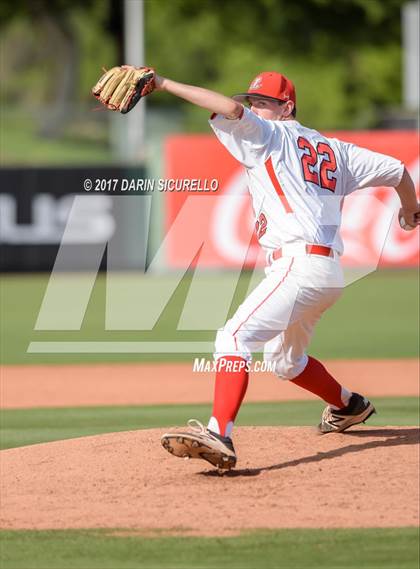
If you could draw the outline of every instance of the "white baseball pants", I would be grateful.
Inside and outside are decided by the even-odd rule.
[[[312,336],[315,325],[325,310],[332,306],[341,295],[344,284],[342,269],[337,255],[330,257],[315,255],[307,255],[302,251],[302,247],[288,246],[287,252],[295,256],[285,256],[275,261],[265,269],[266,276],[239,307],[235,314],[217,334],[215,345],[215,358],[231,355],[239,356],[249,361],[253,351],[258,351],[264,344],[264,361],[275,361],[275,372],[280,378],[288,380],[293,379],[302,373],[307,364],[308,359],[306,351]]]

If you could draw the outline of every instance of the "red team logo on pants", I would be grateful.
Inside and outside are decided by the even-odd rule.
[[[261,213],[258,218],[256,222],[255,227],[256,234],[259,240],[263,235],[264,235],[267,229],[267,221],[266,216],[262,213]]]

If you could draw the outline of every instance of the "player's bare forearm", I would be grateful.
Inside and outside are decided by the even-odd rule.
[[[216,92],[203,88],[191,85],[180,83],[161,76],[156,76],[155,82],[157,90],[165,91],[216,114],[220,114],[232,119],[238,118],[242,112],[242,105],[230,98]]]
[[[403,216],[407,223],[414,226],[420,224],[420,206],[416,196],[414,183],[406,168],[405,168],[399,185],[395,189],[399,196],[401,203]]]

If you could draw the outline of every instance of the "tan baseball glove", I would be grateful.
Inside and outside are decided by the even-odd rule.
[[[152,68],[146,67],[136,67],[128,65],[114,67],[105,72],[93,88],[92,93],[97,99],[109,109],[114,111],[118,111],[125,114],[132,110],[139,100],[153,91],[155,87],[155,72]]]

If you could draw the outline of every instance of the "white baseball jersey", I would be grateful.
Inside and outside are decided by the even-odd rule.
[[[374,186],[398,186],[405,168],[399,160],[332,138],[327,138],[315,130],[304,127],[297,120],[283,121],[264,120],[245,107],[242,116],[234,121],[219,115],[213,116],[209,122],[217,137],[232,155],[245,166],[249,181],[249,187],[256,219],[256,231],[261,247],[269,252],[290,244],[301,242],[329,246],[342,255],[343,247],[339,232],[344,197],[359,188]]]

